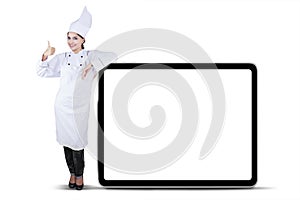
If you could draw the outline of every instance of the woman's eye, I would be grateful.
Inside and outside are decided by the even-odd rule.
[[[72,38],[68,37],[66,38],[69,40]]]
[[[75,37],[72,39],[76,40],[79,38]]]

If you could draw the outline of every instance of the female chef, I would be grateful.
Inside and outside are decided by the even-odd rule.
[[[88,51],[84,50],[85,37],[91,26],[92,22],[92,17],[85,7],[79,19],[72,23],[67,34],[67,43],[72,51],[59,54],[49,60],[48,57],[54,54],[55,48],[51,47],[48,41],[48,47],[42,56],[37,68],[37,74],[42,77],[60,77],[60,87],[56,97],[55,104],[56,130],[56,137],[59,144],[63,145],[64,149],[65,157],[71,176],[68,184],[70,188],[75,188],[80,191],[83,187],[84,155],[84,149],[87,144],[87,133],[92,81],[99,71],[116,59],[116,54],[108,52],[101,52],[96,50]]]

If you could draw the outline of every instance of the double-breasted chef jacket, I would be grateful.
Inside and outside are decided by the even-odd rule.
[[[55,56],[49,61],[48,60],[39,62],[37,68],[37,74],[42,77],[60,77],[60,87],[56,97],[55,104],[56,132],[56,138],[59,144],[69,147],[75,150],[80,150],[86,147],[87,143],[87,136],[91,91],[92,83],[95,75],[102,69],[111,63],[117,58],[116,54],[109,52],[103,52],[96,50],[88,51],[82,50],[76,54],[72,52],[61,53]],[[84,68],[91,63],[92,67],[84,79],[82,79],[82,73]]]

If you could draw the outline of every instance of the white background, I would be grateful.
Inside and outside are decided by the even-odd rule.
[[[291,0],[249,1],[145,0],[134,1],[130,0],[84,1],[19,1],[3,1],[0,8],[1,73],[0,86],[1,95],[0,114],[1,119],[0,132],[2,137],[0,141],[1,162],[0,166],[1,174],[0,184],[1,192],[1,199],[31,198],[36,199],[184,199],[300,199],[300,175],[300,46],[300,2]],[[202,46],[214,62],[254,62],[258,69],[258,182],[256,188],[251,190],[109,190],[101,189],[98,183],[96,162],[87,152],[85,178],[86,190],[80,192],[64,190],[69,177],[63,155],[63,150],[55,141],[54,110],[53,104],[58,87],[58,79],[42,79],[36,76],[35,66],[47,44],[47,40],[61,52],[69,50],[64,40],[69,24],[78,18],[85,4],[94,17],[93,26],[87,37],[86,49],[93,49],[104,41],[117,34],[139,28],[165,28],[184,34]]]
[[[186,81],[193,91],[198,105],[198,114],[199,119],[195,137],[191,145],[182,157],[178,157],[176,163],[168,163],[159,170],[152,171],[152,173],[134,174],[119,172],[106,167],[104,173],[105,180],[247,180],[251,179],[251,138],[252,134],[251,119],[251,70],[226,70],[218,70],[224,89],[226,101],[226,109],[225,118],[221,134],[217,142],[215,147],[208,156],[201,160],[199,159],[199,155],[210,126],[212,115],[212,108],[211,97],[205,82],[199,74],[206,71],[204,70],[174,70]],[[159,105],[165,110],[166,116],[166,121],[160,133],[152,138],[140,139],[129,137],[120,130],[113,115],[112,106],[113,93],[119,82],[131,70],[106,70],[104,76],[104,118],[105,136],[108,141],[117,148],[123,151],[133,154],[144,154],[145,158],[150,153],[156,152],[165,148],[175,139],[181,127],[182,114],[181,110],[184,110],[186,105],[179,105],[183,98],[191,98],[184,96],[176,96],[176,91],[171,91],[161,86],[148,85],[135,91],[128,101],[129,107],[129,115],[133,122],[139,126],[144,127],[151,124],[149,113],[152,106]],[[148,76],[148,70],[141,72],[135,77]],[[115,159],[124,160],[124,162],[133,162],[122,157],[116,157]],[[159,156],[155,157],[158,161],[166,158]],[[155,73],[158,74],[163,70],[156,70]],[[124,170],[120,165],[118,170]],[[106,155],[104,162],[107,164]],[[148,51],[144,56],[149,55]],[[139,163],[134,163],[134,165],[139,165]],[[103,150],[106,151],[106,145]],[[116,166],[109,166],[115,168]]]

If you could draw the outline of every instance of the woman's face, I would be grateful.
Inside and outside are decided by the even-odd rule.
[[[82,49],[82,44],[84,43],[84,39],[81,38],[77,33],[73,32],[69,32],[67,35],[67,42],[71,50],[75,53],[77,53],[81,51]]]

